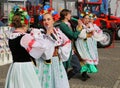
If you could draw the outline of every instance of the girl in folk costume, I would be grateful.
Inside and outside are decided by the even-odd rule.
[[[93,20],[94,17],[89,14],[91,13],[85,12],[83,13],[81,13],[81,15],[83,18],[81,22],[81,26],[78,26],[77,30],[78,29],[80,31],[82,31],[82,33],[85,37],[86,35],[86,38],[78,38],[76,42],[75,42],[77,49],[78,52],[83,60],[84,61],[80,64],[82,65],[81,67],[82,79],[85,81],[89,78],[91,77],[86,74],[89,73],[93,73],[98,72],[98,70],[96,66],[97,64],[98,66],[98,60],[99,62],[98,58],[97,43],[97,41],[99,41],[103,39],[103,35],[101,30],[94,24],[90,22],[90,16]]]
[[[13,59],[13,62],[10,67],[7,76],[5,86],[5,88],[42,88],[37,75],[35,69],[36,69],[35,64],[34,66],[35,62],[34,58],[39,57],[41,56],[44,51],[48,48],[48,42],[50,47],[50,49],[52,45],[48,39],[47,40],[42,38],[42,36],[38,39],[32,35],[26,33],[28,28],[28,25],[29,17],[27,13],[24,8],[18,7],[20,6],[15,6],[12,10],[10,14],[10,19],[9,21],[11,26],[15,28],[15,29],[11,34],[10,32],[9,39],[9,47],[11,51]],[[36,53],[37,51],[38,53],[38,54]],[[44,41],[44,45],[43,43]],[[34,65],[33,63],[34,62]]]
[[[51,49],[46,49],[41,58],[37,61],[39,69],[39,73],[38,74],[40,82],[42,86],[42,88],[70,88],[66,72],[63,65],[63,62],[68,60],[70,54],[71,46],[71,41],[63,34],[59,28],[55,28],[54,25],[53,27],[54,21],[59,17],[55,15],[59,15],[53,11],[55,10],[51,10],[50,12],[50,6],[49,8],[46,9],[49,9],[49,10],[44,11],[46,12],[40,15],[43,15],[43,19],[42,19],[43,21],[44,29],[39,29],[44,32],[44,37],[48,37],[54,42],[53,47],[49,48]]]

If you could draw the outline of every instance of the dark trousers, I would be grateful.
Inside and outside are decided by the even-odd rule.
[[[76,54],[73,54],[72,57],[71,61],[71,65],[73,69],[68,72],[68,79],[72,78],[72,77],[78,73],[80,73],[80,70],[81,68],[79,59]]]

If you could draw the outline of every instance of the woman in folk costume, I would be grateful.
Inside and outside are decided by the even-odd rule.
[[[58,16],[57,12],[56,12],[52,9],[50,7],[46,7],[46,9],[43,9],[45,13],[39,14],[42,15],[43,19],[42,19],[44,27],[44,29],[39,29],[45,34],[44,37],[48,37],[52,39],[50,40],[54,42],[53,47],[50,48],[52,49],[46,49],[46,50],[43,54],[41,58],[37,61],[39,69],[39,73],[38,74],[40,82],[42,86],[42,88],[70,88],[66,72],[63,65],[63,62],[68,60],[70,54],[71,46],[71,41],[64,35],[59,28],[55,28],[53,25],[55,20],[56,21],[57,20],[59,16]]]
[[[13,59],[13,62],[10,67],[7,76],[5,86],[5,88],[42,88],[37,75],[35,69],[36,71],[35,62],[35,61],[33,57],[40,57],[45,50],[47,46],[48,49],[48,43],[50,43],[51,42],[45,39],[40,38],[38,39],[33,36],[34,35],[28,34],[26,33],[28,28],[28,25],[29,17],[27,13],[24,8],[18,7],[20,6],[15,6],[12,10],[10,14],[10,19],[9,21],[11,26],[15,28],[15,29],[11,34],[10,32],[9,39],[9,47],[11,51]],[[37,51],[40,54],[36,54]],[[45,43],[43,45],[43,42],[47,42]],[[52,45],[50,44],[49,44],[50,46]],[[34,65],[33,63],[34,61]]]
[[[98,60],[99,62],[98,58],[97,43],[97,41],[99,41],[103,39],[102,29],[101,31],[98,26],[90,22],[90,16],[92,20],[93,19],[95,18],[91,15],[94,15],[89,13],[90,12],[83,12],[85,13],[81,13],[81,17],[83,17],[81,22],[81,26],[78,26],[78,31],[83,31],[83,33],[81,34],[86,35],[89,33],[89,34],[90,35],[85,38],[79,38],[77,39],[75,45],[76,43],[77,50],[83,60],[83,62],[81,64],[81,70],[80,70],[82,74],[82,80],[86,81],[86,80],[91,77],[86,74],[89,73],[94,73],[98,72],[98,70],[96,66],[97,64],[98,66]]]

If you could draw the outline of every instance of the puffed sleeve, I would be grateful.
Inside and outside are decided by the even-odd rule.
[[[87,37],[86,29],[82,29],[79,35],[77,36],[81,39],[86,39]]]
[[[60,58],[63,62],[68,60],[70,55],[71,50],[72,50],[71,42],[70,38],[69,40],[67,36],[65,36],[65,34],[60,31],[60,34],[63,40],[63,42],[60,46],[58,50],[58,53]]]
[[[101,41],[105,39],[105,37],[102,30],[95,24],[94,25],[95,30],[92,37],[92,38],[96,40],[97,41]]]
[[[82,39],[86,39],[87,37],[87,33],[86,29],[82,26],[77,26],[77,28],[76,29],[81,32],[80,33],[78,36],[78,38]]]
[[[36,59],[40,58],[46,50],[50,49],[52,46],[53,48],[54,42],[49,39],[41,34],[41,33],[38,29],[33,31],[32,30],[32,35],[31,33],[29,34],[25,34],[21,39],[21,40],[20,44],[28,51],[30,55]]]

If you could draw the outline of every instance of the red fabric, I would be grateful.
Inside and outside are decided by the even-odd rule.
[[[61,45],[63,46],[71,42],[69,39],[68,41],[67,41],[63,44]]]
[[[34,45],[35,40],[33,39],[29,42],[27,50],[29,53],[32,48],[33,43]]]

